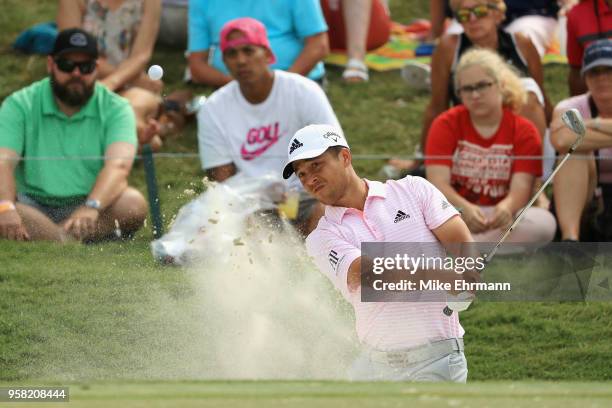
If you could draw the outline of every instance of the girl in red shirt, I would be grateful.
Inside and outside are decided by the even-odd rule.
[[[495,242],[512,222],[515,215],[530,199],[536,177],[541,175],[542,164],[541,160],[542,150],[541,140],[535,127],[530,121],[516,114],[526,103],[526,93],[517,74],[493,51],[482,49],[474,49],[465,53],[459,62],[455,77],[455,89],[463,104],[442,113],[433,122],[427,138],[425,166],[428,179],[441,190],[453,205],[461,210],[463,218],[477,242]],[[509,242],[547,243],[553,239],[556,227],[555,219],[548,210],[531,207],[509,238]]]

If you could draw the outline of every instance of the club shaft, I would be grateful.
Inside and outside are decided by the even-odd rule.
[[[159,239],[163,234],[163,226],[157,182],[153,153],[150,144],[144,144],[142,150],[142,154],[149,200],[150,213],[153,226],[153,235],[155,239]]]
[[[569,158],[583,138],[578,138],[570,148],[569,150],[550,175],[544,182],[537,192],[533,196],[527,204],[523,208],[507,230],[505,232],[492,250],[486,257],[486,262],[489,263],[497,252],[501,245],[522,219],[529,208],[530,208],[540,195],[550,183],[559,170]]]

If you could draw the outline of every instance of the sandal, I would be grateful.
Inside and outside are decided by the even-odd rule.
[[[342,75],[343,80],[350,83],[367,82],[369,78],[368,68],[362,60],[350,58]]]

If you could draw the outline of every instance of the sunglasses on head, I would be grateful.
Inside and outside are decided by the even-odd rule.
[[[497,6],[494,4],[484,4],[482,5],[478,5],[471,8],[462,8],[457,10],[455,14],[456,14],[456,19],[461,23],[465,23],[469,21],[472,14],[478,19],[488,16],[491,10],[497,10]]]
[[[56,58],[55,62],[60,71],[65,73],[69,73],[73,72],[74,68],[78,67],[79,71],[84,75],[90,74],[95,70],[96,66],[96,61],[94,60],[85,61],[81,62],[77,62],[62,58]]]

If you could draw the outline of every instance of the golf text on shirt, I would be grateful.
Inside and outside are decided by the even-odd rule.
[[[262,154],[278,141],[281,137],[279,130],[279,121],[275,122],[275,123],[263,126],[258,126],[250,128],[246,136],[246,141],[242,144],[240,152],[243,160],[252,160],[258,157]]]

